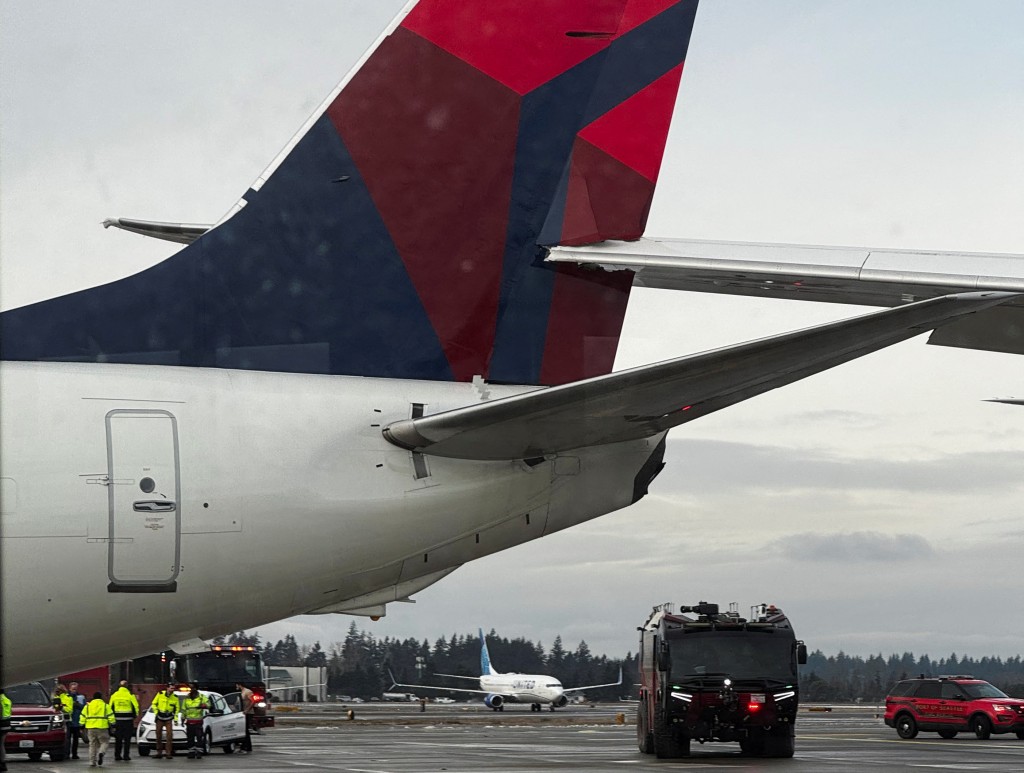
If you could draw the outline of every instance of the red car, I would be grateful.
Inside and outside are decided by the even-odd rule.
[[[5,693],[12,703],[12,712],[10,730],[3,738],[6,755],[24,753],[33,761],[39,761],[46,752],[52,762],[64,760],[65,740],[64,716],[59,710],[55,709],[47,692],[39,682],[33,682],[5,688]]]
[[[947,739],[953,738],[960,732],[972,731],[978,739],[987,739],[992,734],[1015,733],[1018,738],[1024,739],[1024,700],[1011,698],[988,682],[968,676],[908,679],[897,683],[886,698],[885,724],[896,729],[899,738],[912,739],[921,731],[932,731]]]

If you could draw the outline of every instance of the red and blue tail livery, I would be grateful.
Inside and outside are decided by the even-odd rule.
[[[633,274],[543,263],[548,247],[641,236],[656,183],[698,0],[420,0],[377,47],[261,186],[246,192],[241,210],[153,268],[118,281],[6,312],[0,318],[3,359],[155,364],[467,382],[477,375],[497,383],[558,384],[611,372]]]

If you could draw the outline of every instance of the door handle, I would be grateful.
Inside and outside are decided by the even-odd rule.
[[[137,512],[149,513],[164,512],[174,512],[176,509],[176,502],[171,500],[143,500],[133,502],[133,510]]]

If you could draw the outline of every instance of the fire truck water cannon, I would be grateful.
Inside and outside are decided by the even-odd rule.
[[[749,618],[741,617],[735,602],[723,613],[717,604],[702,601],[695,605],[680,605],[678,614],[670,602],[655,607],[640,631],[640,671],[641,683],[637,721],[638,745],[641,751],[666,759],[688,756],[691,742],[738,742],[744,754],[772,757],[793,757],[798,696],[798,665],[806,663],[806,645],[797,640],[789,620],[777,605],[761,604],[752,607]]]

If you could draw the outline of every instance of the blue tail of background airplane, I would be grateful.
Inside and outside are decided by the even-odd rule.
[[[480,661],[481,665],[481,676],[496,674],[496,672],[491,665],[489,654],[485,638],[481,628],[479,632],[481,647]]]
[[[0,352],[4,359],[108,362],[465,381],[479,375],[500,383],[557,384],[611,372],[633,274],[543,263],[547,246],[640,237],[646,224],[698,0],[422,0],[382,42],[262,185],[245,192],[241,210],[162,263],[119,281],[6,312],[0,318]]]

